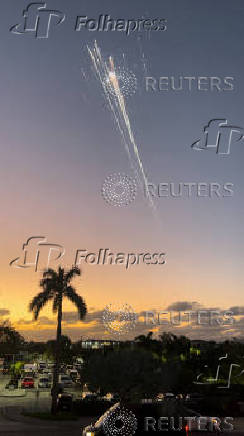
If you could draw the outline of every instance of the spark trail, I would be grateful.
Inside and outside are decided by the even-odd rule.
[[[121,135],[123,144],[128,155],[131,166],[135,174],[137,180],[143,189],[145,189],[146,197],[150,206],[156,215],[156,208],[148,190],[148,182],[143,165],[142,161],[140,157],[138,147],[135,140],[130,121],[126,108],[125,100],[121,88],[119,81],[119,74],[117,73],[113,58],[110,55],[108,63],[103,58],[100,49],[95,41],[93,48],[87,47],[97,78],[101,83],[105,98],[107,102],[108,106],[112,113],[118,129]]]

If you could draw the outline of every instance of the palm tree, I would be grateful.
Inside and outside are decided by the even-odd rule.
[[[60,350],[62,330],[62,308],[63,298],[66,297],[76,306],[80,319],[85,317],[87,310],[86,305],[83,299],[70,284],[71,280],[76,276],[81,274],[80,268],[72,267],[69,271],[65,271],[63,268],[59,267],[57,271],[52,269],[48,269],[43,273],[43,277],[40,282],[40,287],[44,290],[33,298],[29,305],[29,310],[34,314],[34,320],[37,320],[40,312],[47,303],[51,300],[53,301],[53,313],[57,314],[57,332],[56,339],[55,362],[53,375],[52,398],[52,412],[54,415],[57,411],[58,381],[60,365]]]

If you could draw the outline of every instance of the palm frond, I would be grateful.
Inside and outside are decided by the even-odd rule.
[[[52,288],[57,288],[57,281],[55,280],[45,279],[41,279],[39,284],[41,288],[43,288],[45,290],[54,289]]]
[[[82,320],[85,316],[87,312],[87,308],[85,302],[81,296],[77,294],[75,290],[72,286],[68,286],[65,291],[64,295],[75,305],[78,311],[80,319]]]
[[[47,302],[53,298],[53,293],[50,289],[50,291],[47,291],[41,292],[33,298],[29,305],[29,311],[32,312],[33,312],[34,318],[36,320],[38,319],[39,313],[41,309],[45,306]]]
[[[78,267],[74,266],[69,270],[69,271],[65,273],[65,278],[67,285],[75,276],[79,276],[81,275],[81,271]]]

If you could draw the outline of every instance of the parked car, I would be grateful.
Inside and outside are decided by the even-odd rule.
[[[45,377],[48,377],[49,372],[50,374],[50,369],[46,368],[45,367],[42,371],[42,375]]]
[[[53,363],[48,363],[48,365],[47,366],[49,370],[52,370],[54,368],[55,364]]]
[[[23,368],[23,372],[27,378],[28,377],[30,376],[34,377],[34,374],[37,373],[38,368],[37,363],[26,363]],[[28,374],[32,374],[33,375],[28,375]]]
[[[22,377],[24,378],[28,377],[30,378],[34,378],[35,376],[35,372],[33,371],[26,371],[26,369],[23,373]]]
[[[64,387],[72,387],[73,385],[72,379],[67,375],[63,374],[62,374],[60,375],[59,376],[59,383]]]
[[[43,371],[47,368],[47,364],[44,362],[39,362],[38,367],[38,371],[39,373],[43,373]]]
[[[5,389],[13,390],[14,389],[18,389],[18,379],[11,379],[7,384],[5,387]]]
[[[83,401],[90,402],[99,400],[98,399],[98,395],[95,393],[88,393],[83,397]]]
[[[78,376],[78,371],[75,369],[76,370],[72,369],[70,370],[69,371],[69,375],[73,382],[75,382],[77,380]]]
[[[66,410],[70,411],[72,409],[73,401],[73,395],[69,393],[60,393],[58,396],[58,410]]]
[[[3,375],[5,375],[9,374],[10,370],[10,368],[7,364],[5,365],[4,366],[3,371]]]
[[[22,382],[21,384],[21,388],[27,389],[32,388],[34,388],[34,379],[31,377],[25,377]]]
[[[45,377],[41,377],[39,380],[38,385],[39,388],[49,388],[51,387],[51,383],[49,379],[50,378]]]

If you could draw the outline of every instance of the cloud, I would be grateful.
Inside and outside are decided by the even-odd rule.
[[[22,319],[24,318],[19,319],[16,324],[17,326],[20,325],[20,326],[27,325],[33,325],[33,327],[36,327],[46,325],[56,325],[56,321],[51,319],[46,316],[40,316],[37,321]]]
[[[77,311],[65,312],[63,312],[63,321],[67,324],[72,324],[81,323],[84,325],[92,323],[94,324],[94,322],[99,323],[101,322],[102,318],[103,311],[97,310],[99,311],[89,311],[88,309],[88,312],[84,319],[80,320]]]
[[[233,306],[232,308],[231,306],[229,310],[235,315],[244,315],[244,306]]]
[[[38,325],[56,325],[56,321],[51,319],[46,316],[41,316],[43,317],[39,317],[37,324],[38,322]]]
[[[17,327],[19,324],[20,326],[23,325],[29,325],[34,324],[34,321],[32,320],[26,320],[22,318],[20,319],[16,322]]]
[[[88,323],[96,321],[97,322],[101,323],[102,321],[103,312],[105,312],[102,310],[96,310],[98,311],[94,311],[87,314],[85,320],[84,318],[84,322]]]
[[[78,314],[77,311],[75,312],[63,312],[62,317],[63,322],[65,322],[67,324],[74,324],[78,322],[79,320]]]
[[[0,316],[5,316],[10,315],[10,311],[9,310],[4,308],[0,308]]]
[[[173,303],[172,304],[168,306],[166,310],[173,311],[181,311],[194,310],[198,310],[203,307],[200,303],[196,302],[191,302],[185,301],[179,302],[181,301]]]

